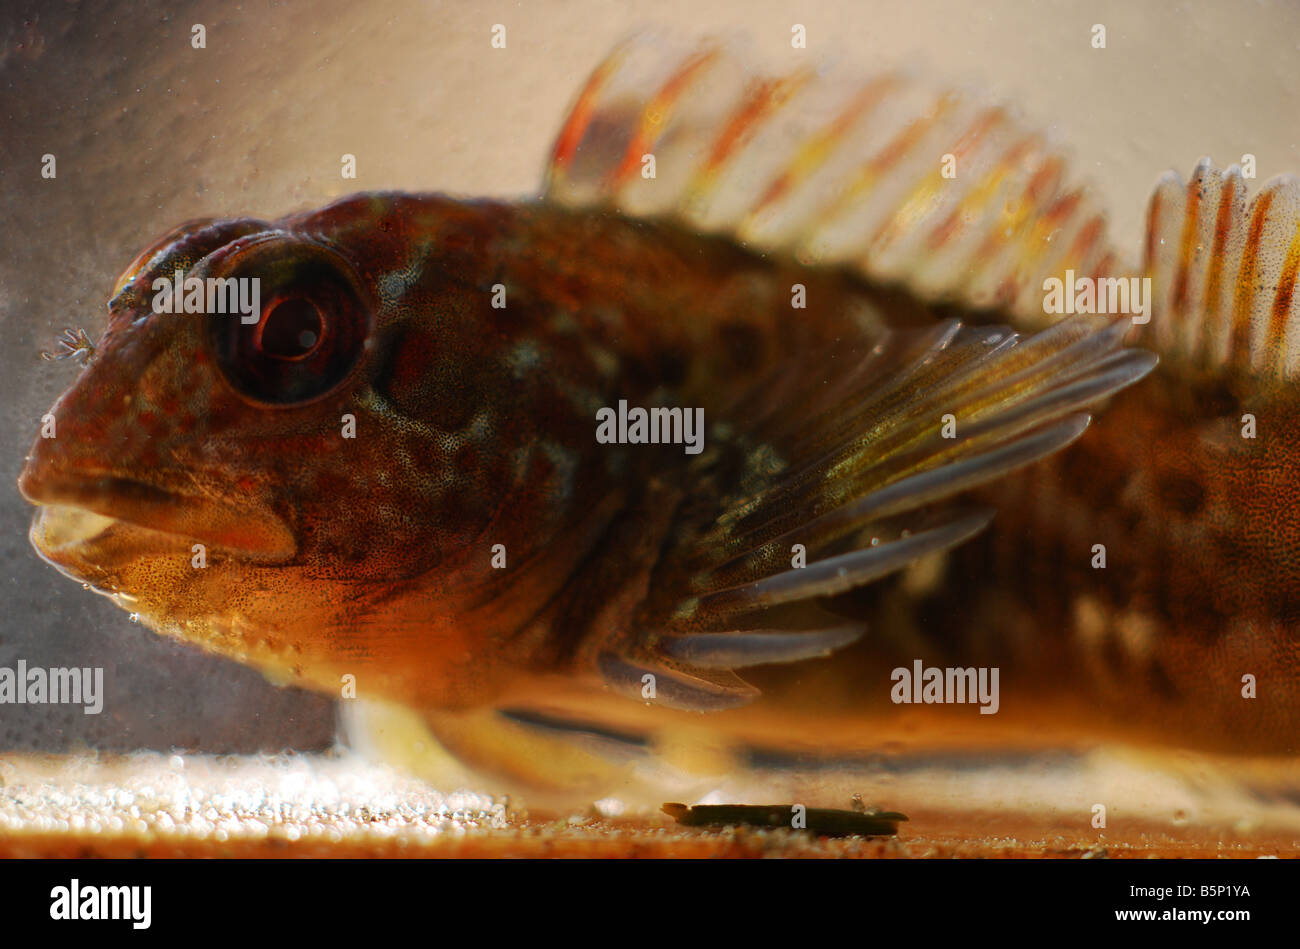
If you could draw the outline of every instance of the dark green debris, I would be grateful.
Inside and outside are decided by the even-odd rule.
[[[796,811],[797,805],[703,805],[689,806],[679,803],[664,803],[661,809],[683,826],[699,827],[744,826],[775,828],[781,827],[805,831],[813,835],[831,837],[856,836],[896,836],[898,822],[908,820],[907,816],[896,812],[847,810],[831,808],[805,808],[801,815]]]

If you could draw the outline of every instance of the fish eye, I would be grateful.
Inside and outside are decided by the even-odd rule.
[[[257,326],[256,346],[269,358],[291,360],[308,358],[315,349],[322,344],[324,325],[320,311],[311,300],[300,297],[275,300],[265,308]]]
[[[262,404],[292,406],[315,400],[335,390],[350,374],[357,363],[369,331],[370,316],[347,265],[331,251],[319,245],[285,235],[256,240],[221,257],[211,271],[216,277],[258,280],[259,312],[211,314],[209,338],[216,361],[231,385],[245,398]]]

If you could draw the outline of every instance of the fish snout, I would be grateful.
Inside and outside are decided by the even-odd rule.
[[[151,549],[162,534],[171,536],[166,546],[181,552],[199,543],[237,553],[245,559],[263,562],[283,562],[293,557],[299,545],[286,521],[251,497],[237,503],[198,490],[188,472],[140,464],[140,457],[125,451],[121,456],[96,446],[105,444],[73,426],[61,433],[56,420],[52,437],[39,437],[18,478],[18,490],[27,501],[41,507],[32,537],[41,553],[50,554],[48,548],[77,546],[102,532],[110,522],[149,532]]]

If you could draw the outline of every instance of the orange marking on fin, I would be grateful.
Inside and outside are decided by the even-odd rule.
[[[966,200],[952,211],[949,215],[928,237],[927,244],[930,250],[940,250],[959,229],[959,225],[966,221],[974,209],[986,207],[996,194],[1000,183],[1005,180],[1009,172],[1019,164],[1022,157],[1038,139],[1035,135],[1015,144],[969,193]]]
[[[999,227],[991,228],[972,260],[972,264],[978,262],[981,267],[995,259],[999,251],[1022,237],[1025,228],[1034,220],[1039,192],[1046,191],[1055,186],[1061,175],[1063,164],[1059,157],[1053,156],[1030,178],[1022,192],[1006,202],[1006,225]],[[1003,280],[997,293],[1011,295],[996,297],[1001,302],[1007,302],[1017,294],[1013,278],[1009,276]]]
[[[1037,220],[1034,233],[1037,238],[1050,240],[1052,234],[1064,220],[1068,219],[1075,211],[1082,201],[1081,191],[1075,190],[1060,196]]]
[[[875,182],[912,151],[917,144],[957,103],[955,95],[945,94],[938,101],[930,113],[913,121],[880,152],[865,165],[852,184],[845,192],[842,207],[847,207],[863,194],[871,189]]]
[[[597,97],[622,59],[622,50],[603,61],[592,74],[579,96],[556,140],[552,155],[550,166],[553,174],[564,171],[570,165],[594,113]]]
[[[900,234],[908,229],[911,223],[946,185],[941,169],[935,169],[884,222],[868,242],[868,246],[875,247],[892,242]],[[955,161],[967,157],[988,134],[990,130],[1005,122],[1006,114],[1002,108],[992,108],[981,112],[960,137],[950,153]]]
[[[831,154],[833,144],[844,137],[860,118],[882,99],[886,91],[899,82],[896,76],[884,76],[872,81],[863,87],[843,110],[820,132],[810,137],[795,155],[790,164],[768,187],[753,209],[753,213],[757,214],[793,189],[800,182],[807,179]]]
[[[1032,178],[1025,191],[1024,200],[1030,204],[1035,206],[1039,204],[1044,194],[1053,191],[1063,175],[1065,161],[1058,156],[1051,156],[1042,166],[1038,173]]]
[[[1172,316],[1176,318],[1185,317],[1191,261],[1194,248],[1200,210],[1201,194],[1204,187],[1204,174],[1191,180],[1187,189],[1187,201],[1183,229],[1180,237],[1179,258],[1173,289]]]
[[[1065,259],[1066,266],[1073,261],[1079,263],[1080,269],[1086,260],[1088,253],[1104,230],[1105,226],[1105,217],[1101,214],[1097,214],[1088,221],[1081,229]]]
[[[1235,179],[1229,176],[1224,178],[1216,218],[1213,244],[1209,262],[1209,270],[1206,282],[1205,298],[1210,308],[1217,308],[1221,291],[1223,264],[1223,256],[1232,224],[1232,214],[1236,186]]]
[[[765,119],[769,118],[785,104],[795,92],[807,82],[813,74],[808,70],[802,70],[794,75],[774,80],[762,80],[736,113],[716,141],[705,164],[702,175],[705,180],[711,180],[720,168],[752,135]]]
[[[1258,195],[1237,279],[1231,330],[1230,358],[1239,365],[1249,366],[1250,304],[1255,293],[1256,260],[1267,215],[1273,199],[1273,192],[1265,191]]]
[[[1281,272],[1270,318],[1269,337],[1276,341],[1276,346],[1280,347],[1285,343],[1286,323],[1294,295],[1297,272],[1300,268],[1300,231],[1297,231],[1289,245],[1283,268]]]
[[[608,183],[611,189],[616,189],[627,181],[659,136],[673,108],[701,70],[716,60],[720,54],[717,48],[700,51],[690,56],[682,67],[667,80],[642,111],[639,125],[620,163],[609,176]]]
[[[1113,270],[1116,264],[1116,256],[1112,251],[1107,251],[1099,261],[1097,266],[1094,272],[1094,276],[1099,277],[1109,275]]]

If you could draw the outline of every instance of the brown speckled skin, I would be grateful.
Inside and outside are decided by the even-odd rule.
[[[1174,743],[1227,751],[1297,752],[1300,748],[1300,520],[1295,507],[1300,477],[1300,453],[1295,452],[1300,413],[1294,397],[1285,391],[1259,392],[1255,381],[1183,376],[1170,365],[1102,411],[1088,439],[1024,476],[1025,492],[1005,509],[1007,520],[990,540],[1003,577],[1019,573],[1027,590],[1026,612],[1058,633],[1057,649],[1108,719]],[[1106,570],[1092,569],[1092,545],[1106,545]],[[1243,438],[1243,414],[1256,416],[1256,438]],[[1243,697],[1243,675],[1255,677],[1257,698]]]

